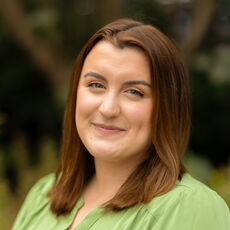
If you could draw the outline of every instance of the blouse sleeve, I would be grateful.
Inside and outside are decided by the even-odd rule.
[[[187,193],[181,193],[179,199],[176,199],[170,207],[166,210],[164,212],[157,222],[156,228],[153,230],[226,230],[230,229],[230,212],[228,207],[221,197],[213,191],[209,192],[204,191],[202,192],[191,191]]]
[[[12,230],[16,230],[27,229],[26,226],[29,221],[30,217],[33,213],[34,211],[39,209],[40,206],[44,205],[45,202],[47,202],[46,195],[49,189],[51,184],[52,184],[51,181],[53,181],[53,174],[51,174],[39,180],[31,189],[26,197],[24,202],[17,216],[13,226]]]

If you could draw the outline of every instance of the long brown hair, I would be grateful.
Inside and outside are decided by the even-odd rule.
[[[56,180],[49,194],[51,201],[51,211],[58,216],[68,214],[73,208],[80,196],[86,184],[95,172],[93,157],[88,153],[81,140],[76,129],[75,118],[76,99],[78,84],[84,61],[94,45],[101,40],[105,40],[120,48],[129,47],[137,47],[143,50],[150,60],[151,74],[153,86],[154,110],[152,117],[152,144],[148,158],[139,165],[127,179],[113,198],[105,204],[105,209],[110,210],[120,210],[138,204],[145,204],[155,197],[171,190],[175,184],[177,179],[180,179],[185,170],[181,162],[181,157],[185,151],[189,137],[190,123],[190,105],[188,81],[187,75],[184,66],[176,49],[172,42],[161,32],[153,26],[129,19],[120,19],[105,26],[95,33],[89,40],[81,51],[76,61],[74,72],[71,79],[69,92],[63,127],[63,132],[61,152],[61,158],[56,173]]]

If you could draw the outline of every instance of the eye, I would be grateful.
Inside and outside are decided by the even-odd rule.
[[[141,92],[137,90],[133,89],[128,89],[130,90],[125,91],[133,95],[141,97],[144,97],[144,94]]]
[[[100,84],[102,83],[95,82],[91,82],[93,83],[89,83],[88,86],[88,87],[95,88],[105,88],[104,85]]]

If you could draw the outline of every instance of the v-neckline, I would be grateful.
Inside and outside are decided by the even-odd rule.
[[[102,216],[103,208],[100,206],[99,206],[88,213],[80,222],[74,229],[74,230],[89,229],[93,226],[98,219]],[[70,214],[69,217],[68,225],[66,229],[68,230],[69,228],[73,223],[75,218],[79,211],[84,205],[84,198],[82,193],[74,208]]]

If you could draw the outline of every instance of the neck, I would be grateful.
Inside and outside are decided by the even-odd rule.
[[[137,166],[137,162],[108,162],[103,161],[99,159],[95,159],[95,175],[93,178],[92,183],[99,194],[105,194],[110,195],[112,196],[116,194],[116,193],[122,185]]]
[[[95,159],[95,175],[91,179],[85,189],[84,196],[85,205],[95,208],[113,198],[120,188],[140,162],[140,158],[135,160],[130,159],[126,161],[118,162],[105,161],[100,159]]]

